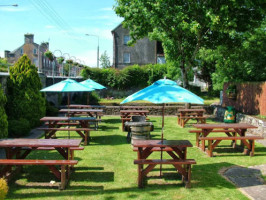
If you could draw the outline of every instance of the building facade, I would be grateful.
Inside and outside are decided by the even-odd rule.
[[[121,24],[111,31],[112,32],[113,40],[113,66],[116,68],[121,69],[127,66],[136,64],[141,65],[161,63],[165,63],[164,53],[163,50],[161,42],[155,41],[151,41],[146,37],[142,39],[137,41],[134,45],[135,46],[128,46],[127,42],[130,40],[129,30],[122,27],[122,24]]]
[[[60,66],[56,61],[52,63],[49,59],[44,56],[44,52],[48,50],[49,50],[49,43],[41,43],[40,45],[36,43],[34,43],[34,35],[32,34],[25,34],[24,37],[24,44],[12,51],[5,50],[5,58],[7,59],[8,63],[14,64],[23,54],[26,54],[34,65],[38,68],[38,71],[45,74],[46,75],[55,76],[59,76],[60,74]]]

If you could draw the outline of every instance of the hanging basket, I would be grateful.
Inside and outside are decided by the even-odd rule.
[[[227,97],[230,99],[236,99],[237,95],[236,85],[235,84],[231,84],[231,86],[230,84],[226,90]]]
[[[61,64],[64,62],[64,57],[58,57],[57,60],[58,63]]]
[[[44,54],[45,58],[46,57],[51,61],[55,60],[54,59],[54,57],[51,51],[46,51]]]
[[[65,61],[67,62],[65,63],[69,64],[73,64],[73,60],[70,59]]]

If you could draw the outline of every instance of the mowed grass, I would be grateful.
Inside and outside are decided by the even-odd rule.
[[[9,184],[10,189],[8,194],[7,199],[76,199],[92,199],[97,200],[130,199],[134,200],[147,199],[205,199],[222,199],[248,199],[232,184],[223,178],[219,173],[220,170],[235,165],[247,167],[266,163],[266,148],[256,143],[255,153],[254,157],[247,156],[236,150],[230,147],[230,141],[225,141],[219,144],[219,148],[214,151],[215,157],[209,158],[196,147],[188,148],[187,158],[195,159],[198,163],[192,167],[192,189],[186,189],[182,183],[181,178],[170,165],[163,166],[163,176],[159,178],[159,166],[154,169],[149,175],[146,187],[140,190],[137,186],[137,166],[133,164],[133,160],[137,158],[137,153],[132,151],[131,144],[126,143],[126,132],[121,132],[121,122],[118,116],[104,117],[99,130],[91,132],[92,142],[85,147],[84,151],[75,151],[75,157],[79,162],[71,176],[69,184],[64,191],[60,191],[57,187],[46,184],[52,181],[58,182],[46,166],[27,166],[23,168],[23,172],[15,176],[13,180]],[[195,135],[187,132],[194,127],[192,127],[193,120],[189,122],[185,128],[181,128],[177,125],[177,121],[176,117],[165,117],[165,124],[164,135],[166,139],[185,140],[189,140],[195,146]],[[62,159],[58,153],[54,151],[35,151],[30,154],[28,158],[58,159]],[[161,133],[161,117],[155,117],[149,116],[154,125],[155,129],[152,133],[152,139],[160,139]],[[67,138],[67,133],[60,132],[56,134],[58,138]],[[151,155],[154,158],[160,158],[160,153],[156,152]],[[70,138],[79,138],[77,134],[73,132]],[[165,152],[162,157],[166,158],[168,157]],[[208,123],[215,123],[209,120]]]

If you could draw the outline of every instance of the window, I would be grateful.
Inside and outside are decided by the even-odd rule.
[[[162,64],[166,63],[165,58],[164,56],[157,56],[157,62],[158,64]]]
[[[130,63],[130,53],[124,53],[123,56],[123,62],[126,63]]]
[[[20,49],[20,54],[23,55],[23,48]]]
[[[129,40],[130,42],[130,36],[129,35],[125,35],[124,38],[124,45],[127,45],[128,43]]]
[[[37,49],[35,47],[33,50],[33,54],[37,54]]]

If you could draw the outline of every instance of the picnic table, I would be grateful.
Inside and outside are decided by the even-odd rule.
[[[84,105],[76,104],[72,104],[68,106],[70,108],[79,109],[83,108],[88,109],[92,108],[90,109],[103,109],[107,107],[103,105]]]
[[[252,135],[253,136],[248,136],[246,135],[247,129],[253,129],[258,127],[245,123],[221,123],[217,124],[194,124],[193,126],[199,130],[190,130],[191,133],[196,133],[196,146],[201,148],[202,151],[205,151],[205,141],[208,141],[208,147],[207,152],[208,156],[212,157],[214,148],[223,140],[232,140],[232,145],[235,149],[237,140],[241,140],[241,145],[239,145],[243,148],[246,146],[247,150],[244,149],[244,153],[249,153],[251,157],[252,156],[254,155],[255,141],[255,140],[259,139],[263,139],[263,137]],[[217,136],[208,136],[212,133],[225,133],[226,135],[225,137]]]
[[[196,119],[197,121],[197,123],[206,123],[206,118],[207,117],[203,116],[205,111],[204,109],[178,109],[177,120],[178,124],[182,127],[184,128],[185,124],[191,119]]]
[[[122,123],[122,130],[124,130],[124,124],[126,121],[130,121],[132,116],[132,115],[137,116],[143,116],[147,117],[147,115],[149,112],[149,110],[120,110],[120,115]]]
[[[70,116],[81,115],[86,115],[92,117],[96,117],[97,120],[98,116],[98,115],[103,113],[103,110],[101,109],[84,109],[80,108],[82,109],[60,109],[59,112],[61,112],[69,114]]]
[[[187,159],[187,147],[192,147],[192,144],[187,140],[134,140],[133,144],[133,151],[137,151],[138,156],[136,160],[134,160],[134,164],[138,164],[138,186],[143,188],[143,180],[152,169],[157,165],[162,165],[169,164],[173,165],[176,169],[178,173],[182,175],[182,181],[185,182],[185,186],[188,188],[190,187],[191,175],[191,165],[197,162],[193,159]],[[165,150],[169,154],[172,159],[147,159],[153,152],[160,152]],[[143,165],[147,165],[146,169]]]
[[[84,145],[86,145],[89,143],[90,131],[96,130],[91,128],[90,127],[90,122],[95,122],[96,120],[95,118],[87,117],[44,117],[40,119],[40,121],[45,122],[47,126],[48,124],[48,128],[37,128],[40,130],[44,130],[45,132],[45,138],[48,139],[53,137],[57,131],[75,131],[82,137],[84,141]],[[78,129],[77,126],[81,126]],[[67,127],[62,127],[64,126],[69,126]]]
[[[46,165],[50,170],[61,182],[59,188],[64,189],[69,179],[70,173],[70,166],[75,166],[78,162],[77,160],[73,160],[74,150],[83,150],[79,148],[82,139],[20,139],[2,139],[0,142],[0,148],[4,148],[6,153],[6,159],[0,159],[0,165],[4,165],[0,170],[0,176],[9,177],[14,174],[15,171],[19,171],[17,166],[31,165]],[[58,151],[63,158],[62,160],[49,160],[41,158],[42,159],[25,159],[31,152],[37,150],[54,150]],[[57,168],[57,164],[62,167],[59,169]]]

